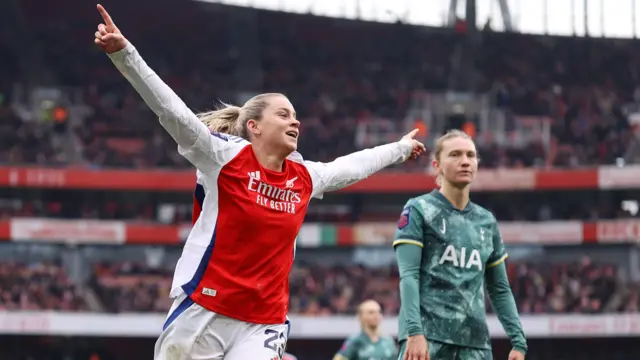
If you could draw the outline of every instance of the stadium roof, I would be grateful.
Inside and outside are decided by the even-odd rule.
[[[626,38],[635,37],[640,33],[640,27],[635,19],[640,17],[640,8],[636,6],[636,0],[507,0],[515,28],[524,33],[585,36],[585,19],[591,36],[598,37],[602,36]],[[446,23],[449,0],[198,0],[201,1],[297,13],[308,13],[325,16],[385,22],[400,21],[417,25],[440,26]],[[478,25],[484,26],[488,18],[492,18],[492,29],[503,30],[502,19],[497,0],[476,0]],[[464,15],[465,0],[459,0],[458,14]],[[588,11],[585,17],[585,4]]]

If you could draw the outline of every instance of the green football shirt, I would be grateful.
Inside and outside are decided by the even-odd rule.
[[[485,269],[501,264],[507,257],[504,245],[499,234],[495,217],[488,210],[470,202],[464,210],[457,210],[437,189],[430,193],[409,200],[402,212],[395,235],[394,248],[401,244],[413,244],[418,246],[422,256],[419,273],[420,319],[423,331],[427,339],[463,346],[490,349],[490,336],[486,320],[484,288]],[[417,319],[408,319],[403,310],[399,316],[399,341],[408,337],[408,324]]]
[[[353,336],[346,340],[341,348],[334,358],[334,360],[396,360],[397,352],[396,342],[392,337],[384,336],[379,337],[377,341],[374,343],[366,333],[362,332],[360,334]]]

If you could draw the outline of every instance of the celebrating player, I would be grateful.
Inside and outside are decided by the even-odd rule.
[[[416,130],[397,142],[358,152],[325,164],[287,158],[297,147],[299,124],[293,107],[287,98],[279,94],[263,94],[250,99],[241,107],[229,106],[197,117],[182,101],[146,64],[133,45],[126,40],[104,8],[97,5],[105,24],[100,24],[95,34],[95,43],[107,53],[115,65],[159,118],[161,124],[178,144],[178,151],[196,167],[204,195],[200,213],[189,235],[176,267],[170,296],[175,299],[155,348],[155,359],[246,360],[268,360],[282,358],[289,330],[287,318],[289,290],[288,277],[293,262],[294,242],[312,197],[321,198],[324,192],[336,190],[354,183],[389,165],[417,156],[424,151],[424,146],[413,138]],[[210,132],[206,125],[217,126],[221,124],[237,130],[243,138]]]
[[[398,224],[393,245],[396,251],[400,275],[401,307],[399,321],[400,360],[493,360],[489,333],[486,321],[484,289],[485,282],[494,309],[513,346],[508,360],[522,360],[527,349],[526,341],[508,279],[504,262],[507,257],[495,217],[487,210],[469,201],[469,187],[477,172],[478,160],[475,145],[469,136],[458,130],[451,130],[436,142],[435,157],[433,161],[440,189],[409,200],[402,211]]]
[[[379,330],[382,319],[381,307],[375,300],[367,300],[358,306],[358,317],[360,321],[362,331],[358,334],[347,339],[338,353],[334,356],[333,360],[395,360],[397,351],[395,340],[389,336],[382,336]]]

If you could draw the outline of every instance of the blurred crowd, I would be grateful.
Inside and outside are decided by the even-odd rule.
[[[640,98],[640,93],[637,87],[639,72],[640,47],[632,42],[602,41],[590,39],[536,37],[512,34],[486,33],[482,43],[479,58],[482,79],[486,89],[495,95],[496,105],[512,114],[545,116],[552,119],[552,140],[544,155],[544,164],[570,167],[592,164],[612,164],[617,158],[632,157],[628,152],[628,144],[635,141],[626,104],[635,104]],[[541,156],[542,147],[533,144],[523,151],[510,155],[508,149],[492,149],[490,159],[483,155],[483,163],[489,162],[498,165],[509,165],[508,160],[501,162],[501,158],[514,156],[519,164],[532,165],[532,156]],[[621,66],[612,69],[613,64]]]
[[[169,295],[173,270],[171,266],[150,267],[141,263],[121,262],[102,263],[94,265],[91,277],[84,285],[74,285],[66,275],[62,267],[52,263],[24,264],[4,261],[0,266],[0,309],[13,310],[44,310],[51,309],[69,311],[87,310],[113,312],[166,312],[172,304]],[[610,264],[595,264],[585,257],[578,263],[509,263],[508,270],[512,289],[521,314],[565,313],[638,312],[640,304],[637,284],[621,281],[616,267]],[[344,265],[327,265],[298,261],[290,274],[290,311],[294,314],[321,316],[340,314],[355,314],[358,304],[365,299],[372,298],[380,302],[386,315],[393,316],[399,312],[398,274],[396,266],[369,268],[354,264]],[[89,292],[97,299],[90,308],[85,298]],[[490,302],[486,308],[491,311]]]
[[[137,21],[144,7],[112,10],[122,28],[147,61],[192,108],[204,111],[213,107],[215,98],[237,103],[251,94],[275,90],[289,95],[302,121],[301,153],[313,160],[328,160],[357,149],[356,130],[359,124],[390,124],[388,132],[400,134],[407,129],[404,123],[417,93],[442,92],[450,87],[453,75],[459,72],[453,61],[458,48],[465,44],[465,35],[439,29],[424,29],[392,24],[365,23],[271,12],[242,13],[255,11],[229,7],[207,12],[194,4],[185,5],[178,17],[172,9],[158,6],[146,22]],[[484,166],[573,166],[608,163],[626,155],[634,138],[624,105],[638,101],[639,46],[631,41],[598,39],[546,38],[523,35],[483,32],[475,56],[474,89],[491,97],[488,107],[505,112],[509,128],[518,116],[542,116],[553,120],[552,141],[545,145],[538,139],[519,147],[503,146],[485,139],[481,152]],[[60,104],[68,110],[69,122],[37,121],[23,91],[16,93],[14,84],[25,71],[11,55],[0,59],[13,72],[0,85],[0,134],[12,135],[0,143],[0,161],[11,163],[65,164],[78,162],[88,166],[149,167],[163,166],[184,167],[188,165],[138,96],[107,59],[86,37],[94,33],[95,21],[81,12],[86,8],[71,1],[54,10],[57,16],[44,16],[33,1],[25,1],[24,16],[32,32],[33,44],[48,61],[41,66],[49,87],[68,95]],[[251,35],[234,31],[240,25],[229,20],[229,12],[238,12],[237,19],[251,18]],[[173,28],[161,42],[155,35],[157,28]],[[470,114],[462,123],[478,120]],[[423,168],[426,158],[414,167]],[[436,133],[445,129],[425,129]]]
[[[353,264],[342,266],[328,266],[315,263],[304,263],[298,261],[291,272],[290,281],[290,312],[308,315],[355,314],[358,306],[364,299],[376,299],[381,305],[385,314],[394,315],[399,312],[398,273],[396,267],[367,268]]]
[[[59,264],[46,262],[24,263],[1,261],[0,266],[0,311],[25,310],[45,310],[76,311],[87,310],[88,308],[78,287],[73,284],[63,269]]]
[[[616,266],[605,264],[595,264],[585,257],[580,263],[571,263],[549,264],[540,262],[530,263],[512,263],[508,265],[509,277],[520,314],[566,313],[637,312],[640,305],[636,286],[619,282]],[[398,275],[396,266],[372,269],[355,265],[343,266],[324,266],[317,264],[298,264],[294,269],[291,276],[291,310],[296,313],[311,315],[354,314],[358,305],[363,299],[372,298],[380,302],[386,315],[395,316],[399,311]],[[493,311],[487,298],[487,311]]]
[[[8,199],[0,198],[0,219],[19,217],[41,217],[61,219],[87,219],[143,221],[167,223],[186,223],[191,222],[193,206],[188,203],[163,203],[159,201],[148,201],[140,200],[136,201],[114,200],[95,201],[95,197],[89,196],[80,196],[74,199],[49,200],[43,199]],[[165,214],[162,209],[170,208],[169,212]],[[184,200],[188,200],[188,196],[184,196]]]
[[[126,262],[127,263],[106,263],[95,265],[90,285],[102,300],[105,310],[111,312],[167,312],[171,305],[171,299],[167,296],[171,289],[173,271],[167,267],[157,268],[152,268],[143,264]]]
[[[589,258],[584,257],[581,262],[553,265],[534,263],[512,264],[509,269],[512,289],[517,300],[520,312],[524,314],[533,313],[594,313],[623,311],[624,312],[637,312],[637,303],[631,307],[631,303],[621,304],[619,297],[625,296],[627,288],[619,283],[616,267],[612,265],[597,265],[592,263]]]

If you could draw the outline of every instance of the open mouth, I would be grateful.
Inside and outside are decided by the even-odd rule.
[[[287,134],[285,135],[292,137],[292,138],[297,139],[298,137],[298,132],[294,131],[289,131],[285,133]]]

